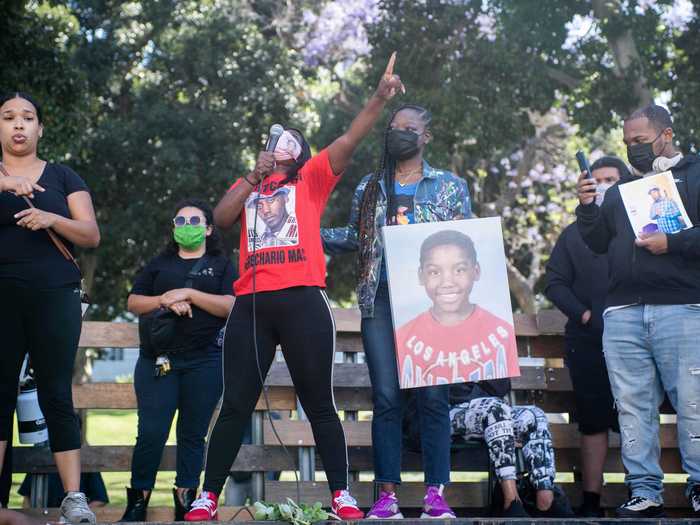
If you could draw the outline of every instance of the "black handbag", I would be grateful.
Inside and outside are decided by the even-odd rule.
[[[139,316],[139,334],[141,350],[145,357],[155,358],[161,355],[181,352],[190,349],[189,339],[184,332],[183,319],[169,309],[162,307],[152,312]],[[205,253],[189,272],[184,287],[193,288],[194,279],[207,261],[207,257]]]

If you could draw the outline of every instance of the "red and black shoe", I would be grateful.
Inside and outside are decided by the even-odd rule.
[[[364,513],[358,508],[356,500],[351,496],[348,490],[338,490],[333,492],[333,495],[331,507],[331,514],[338,519],[344,521],[358,520],[364,518]]]
[[[191,504],[190,511],[186,513],[184,517],[185,521],[210,521],[217,520],[218,504],[218,495],[212,492],[202,491],[199,497]]]

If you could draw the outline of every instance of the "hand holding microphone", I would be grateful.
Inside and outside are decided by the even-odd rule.
[[[255,167],[251,175],[251,177],[256,184],[261,182],[273,172],[275,165],[274,150],[280,137],[284,131],[284,127],[279,124],[273,124],[270,129],[265,151],[259,153]]]
[[[273,172],[275,164],[274,156],[272,152],[266,151],[261,151],[258,156],[255,167],[250,177],[255,184],[262,182],[263,180]]]

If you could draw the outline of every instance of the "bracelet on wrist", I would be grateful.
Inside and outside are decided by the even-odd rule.
[[[249,180],[247,175],[246,175],[243,177],[245,181],[253,187],[254,187],[258,184],[252,182]]]

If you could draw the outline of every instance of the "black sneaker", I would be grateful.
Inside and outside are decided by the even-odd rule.
[[[596,507],[584,504],[576,510],[576,516],[580,517],[591,518],[601,518],[605,517],[605,511],[600,507]]]
[[[573,518],[575,515],[569,504],[566,500],[563,501],[555,498],[549,508],[543,511],[536,508],[532,517],[551,518]]]
[[[638,496],[633,496],[631,499],[616,509],[616,516],[619,518],[652,518],[663,517],[665,516],[664,507],[662,504],[654,502],[646,498]]]
[[[690,494],[689,499],[691,506],[696,514],[700,514],[700,485],[694,485],[691,490]]]
[[[509,507],[503,510],[501,516],[504,517],[514,518],[519,517],[530,517],[520,500],[517,499],[512,501]]]

